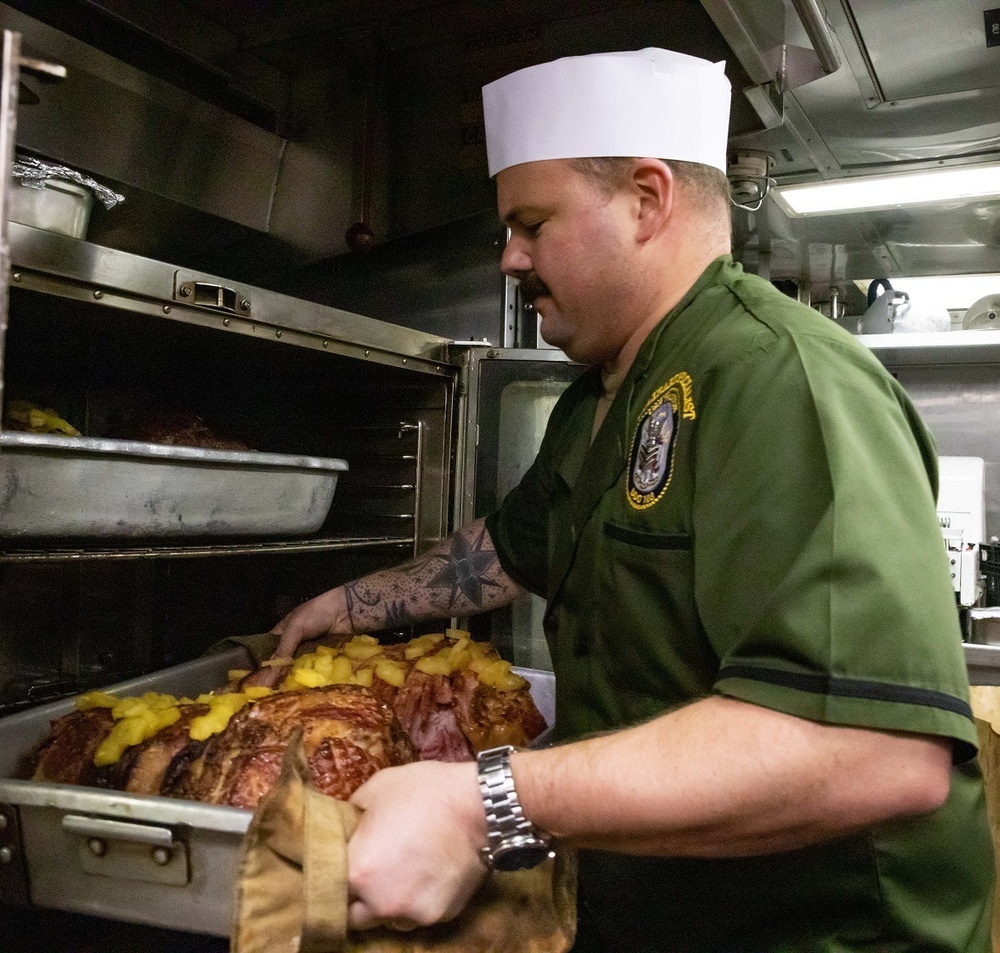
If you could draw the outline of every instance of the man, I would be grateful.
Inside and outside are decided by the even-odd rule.
[[[487,823],[475,764],[420,763],[378,772],[351,799],[366,812],[350,848],[352,924],[427,923],[456,916],[486,875],[481,850],[515,866],[543,853],[549,837],[581,848],[578,951],[987,950],[993,870],[958,623],[934,506],[936,463],[933,446],[904,392],[863,347],[831,323],[731,262],[725,165],[729,87],[719,65],[659,50],[564,59],[520,71],[484,89],[488,148],[500,214],[512,233],[501,263],[536,306],[545,340],[591,366],[555,407],[538,459],[500,508],[405,567],[376,573],[305,602],[279,624],[279,655],[289,655],[301,641],[489,610],[529,589],[547,596],[546,631],[557,677],[557,747],[493,755],[481,766],[524,811],[521,842]]]

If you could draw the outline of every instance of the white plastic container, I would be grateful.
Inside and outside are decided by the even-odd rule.
[[[94,192],[85,186],[55,178],[41,179],[42,189],[28,186],[15,179],[11,185],[10,220],[80,239],[85,239],[94,200]]]

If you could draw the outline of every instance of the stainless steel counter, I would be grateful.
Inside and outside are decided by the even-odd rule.
[[[1000,646],[971,644],[965,643],[964,647],[970,683],[980,685],[1000,685]]]

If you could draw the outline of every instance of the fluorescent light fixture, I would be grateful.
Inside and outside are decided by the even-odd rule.
[[[774,187],[771,193],[786,212],[793,217],[913,206],[944,202],[1000,197],[1000,164],[869,176]]]

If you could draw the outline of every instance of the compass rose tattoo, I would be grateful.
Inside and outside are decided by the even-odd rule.
[[[478,609],[482,607],[484,587],[498,587],[498,583],[486,578],[485,574],[497,561],[495,550],[483,548],[486,532],[485,527],[471,543],[461,535],[454,537],[449,554],[445,558],[445,564],[427,584],[432,589],[450,589],[447,605],[450,609],[460,608],[462,604],[458,597],[463,596],[466,604]]]

